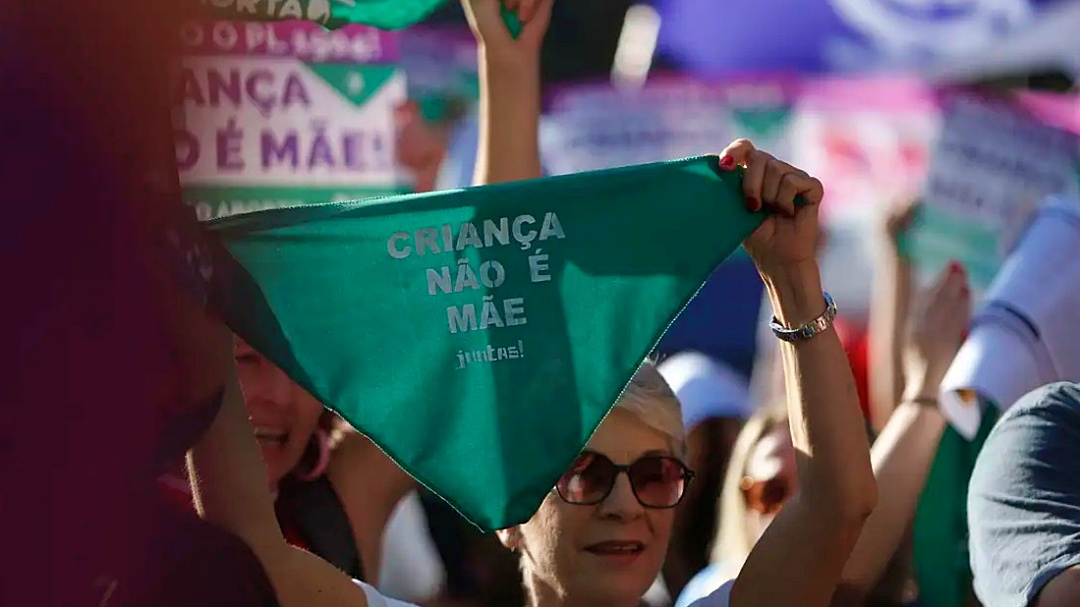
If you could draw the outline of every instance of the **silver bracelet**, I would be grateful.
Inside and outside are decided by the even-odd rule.
[[[837,308],[831,296],[826,292],[824,296],[826,307],[825,311],[818,317],[803,325],[795,328],[788,328],[784,326],[773,316],[770,327],[775,336],[781,340],[789,342],[806,341],[828,329],[832,325],[837,313]]]

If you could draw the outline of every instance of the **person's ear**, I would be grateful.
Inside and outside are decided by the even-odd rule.
[[[499,530],[495,533],[504,547],[511,551],[516,552],[521,548],[522,540],[522,536],[520,526],[516,526]]]

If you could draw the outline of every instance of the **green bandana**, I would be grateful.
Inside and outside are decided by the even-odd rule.
[[[270,210],[226,218],[211,223],[236,263],[224,304],[231,327],[314,395],[373,440],[402,467],[486,532],[524,522],[532,515],[620,395],[633,373],[709,275],[762,222],[764,214],[746,212],[739,187],[740,173],[720,172],[715,155],[683,160],[445,192]]]
[[[350,23],[360,23],[384,29],[395,30],[404,28],[415,24],[428,16],[447,0],[199,0],[204,7],[210,10],[210,16],[217,19],[251,21],[295,19],[313,21],[334,29]]]

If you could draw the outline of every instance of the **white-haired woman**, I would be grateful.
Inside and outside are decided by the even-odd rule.
[[[503,544],[520,555],[524,581],[531,605],[636,605],[656,577],[666,557],[675,510],[693,474],[683,462],[685,440],[679,403],[651,361],[641,365],[628,387],[575,462],[569,467],[528,523],[498,532]]]

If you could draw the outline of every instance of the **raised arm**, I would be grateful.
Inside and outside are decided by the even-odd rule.
[[[910,262],[900,253],[899,238],[909,224],[918,206],[913,200],[889,210],[884,227],[885,236],[882,250],[878,254],[877,266],[874,273],[869,325],[870,421],[875,432],[882,432],[905,390],[902,363],[903,332],[909,309],[912,289],[912,272]]]
[[[209,429],[188,454],[188,465],[197,509],[203,518],[237,535],[251,547],[267,572],[282,607],[367,607],[368,601],[364,591],[336,568],[314,555],[288,545],[280,532],[266,478],[265,468],[249,422],[235,371],[230,365],[229,379],[224,387],[223,402],[217,417]],[[231,334],[222,326],[219,346],[228,352],[232,351]]]
[[[792,440],[797,453],[798,490],[752,550],[731,590],[732,607],[822,607],[828,605],[844,566],[864,524],[875,505],[876,494],[867,441],[853,376],[846,355],[832,327],[808,339],[781,344]],[[739,164],[748,167],[742,185],[749,210],[756,211],[764,205],[774,212],[744,244],[757,265],[779,323],[788,328],[799,327],[821,316],[827,310],[815,254],[819,235],[818,206],[824,194],[820,182],[801,171],[753,148],[748,141],[740,140],[727,147],[720,165],[727,169]],[[797,208],[793,202],[798,195],[806,204]]]
[[[500,13],[501,0],[461,0],[470,25],[478,41],[480,69],[480,112],[479,145],[473,182],[478,185],[538,178],[542,172],[539,153],[539,121],[541,109],[540,76],[540,50],[550,19],[553,0],[505,0],[506,7],[516,11],[523,26],[517,38],[513,38]]]
[[[863,605],[872,588],[877,584],[900,545],[913,518],[946,422],[938,406],[938,388],[944,375],[960,347],[971,316],[971,301],[965,273],[959,265],[950,265],[923,295],[913,312],[902,351],[904,371],[907,382],[903,397],[870,451],[880,496],[878,505],[867,521],[843,572],[842,581],[833,600],[834,607]]]

